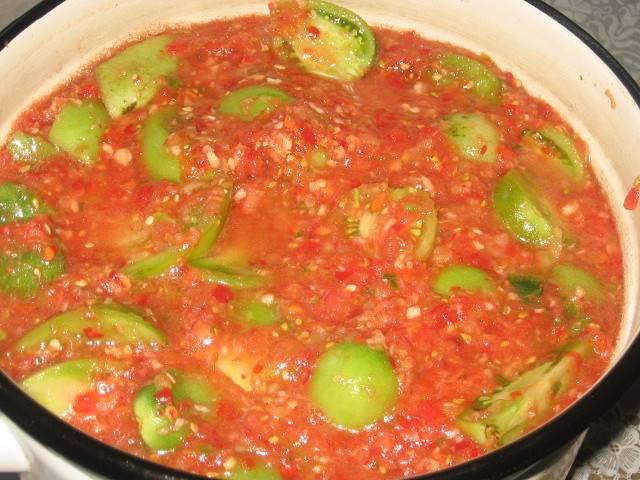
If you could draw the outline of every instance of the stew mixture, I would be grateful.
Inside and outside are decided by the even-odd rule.
[[[73,425],[108,444],[159,463],[205,475],[239,479],[351,478],[397,478],[447,468],[506,444],[553,416],[585,392],[606,369],[618,331],[623,298],[621,253],[612,214],[588,164],[587,147],[548,104],[528,95],[518,80],[484,57],[407,32],[371,28],[353,12],[319,0],[305,4],[285,1],[270,5],[271,14],[218,21],[147,38],[116,52],[22,114],[0,156],[0,282],[1,366],[28,394]]]

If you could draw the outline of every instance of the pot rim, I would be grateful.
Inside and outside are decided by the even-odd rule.
[[[440,471],[410,478],[414,480],[465,480],[474,479],[499,480],[509,475],[526,469],[532,465],[532,451],[536,461],[567,445],[614,404],[640,375],[636,366],[640,363],[640,335],[638,335],[607,373],[586,393],[563,412],[532,432],[512,443],[480,457]],[[24,393],[4,372],[0,372],[0,410],[23,431],[43,445],[92,473],[124,480],[204,480],[204,477],[170,468],[143,459],[107,445],[70,425],[49,412]],[[601,59],[622,84],[640,109],[640,86],[611,53],[594,37],[566,16],[541,0],[523,0],[558,23],[575,36]],[[30,25],[48,13],[66,0],[43,0],[0,31],[0,50]]]

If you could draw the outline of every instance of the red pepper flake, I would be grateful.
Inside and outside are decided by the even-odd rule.
[[[310,38],[316,39],[320,36],[321,32],[320,31],[317,27],[313,26],[308,26],[307,29],[307,33]]]
[[[155,395],[155,399],[161,404],[169,404],[173,403],[173,398],[171,390],[168,388],[162,388],[162,389],[158,391]]]
[[[91,339],[95,339],[100,338],[104,336],[103,332],[97,328],[93,327],[87,327],[83,329],[83,332],[86,337]]]
[[[234,297],[232,290],[227,287],[223,285],[217,285],[213,291],[213,295],[216,300],[222,303],[229,303]]]
[[[634,184],[627,194],[624,201],[624,208],[628,210],[635,210],[640,202],[640,177],[637,177],[634,182]]]
[[[73,410],[78,413],[84,415],[91,415],[96,413],[98,400],[99,398],[96,392],[88,392],[78,395],[76,398],[73,405]]]

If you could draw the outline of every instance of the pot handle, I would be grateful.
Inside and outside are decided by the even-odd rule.
[[[30,463],[24,450],[19,441],[11,429],[5,416],[0,413],[0,472],[27,472],[30,468]]]

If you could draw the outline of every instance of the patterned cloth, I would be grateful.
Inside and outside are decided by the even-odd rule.
[[[549,4],[562,12],[584,28],[604,45],[623,65],[640,84],[640,0],[544,0]]]

